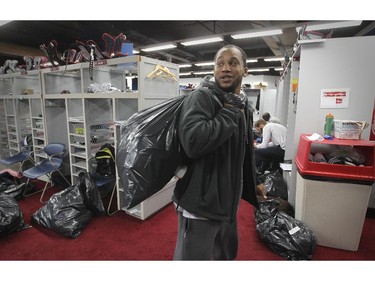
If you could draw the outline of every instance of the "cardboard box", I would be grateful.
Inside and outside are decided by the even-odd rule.
[[[368,127],[368,123],[364,121],[341,120],[336,120],[335,118],[334,122],[334,126],[333,128],[334,132],[334,136],[335,138],[344,139],[360,139],[362,133],[364,129]]]

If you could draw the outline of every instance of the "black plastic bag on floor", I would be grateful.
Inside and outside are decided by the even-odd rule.
[[[262,240],[267,243],[271,250],[288,260],[311,260],[316,248],[316,239],[314,234],[306,225],[283,212],[278,211],[279,202],[273,199],[261,202],[259,202],[259,209],[255,210],[256,229]]]
[[[291,206],[289,202],[283,199],[279,198],[271,197],[272,196],[267,196],[267,198],[263,198],[262,196],[257,196],[258,203],[261,202],[272,200],[274,200],[278,202],[278,204],[277,211],[281,211],[289,215],[289,216],[294,217],[295,215],[294,208]]]
[[[280,172],[277,169],[276,171],[265,175],[264,181],[265,189],[266,187],[267,196],[269,196],[279,198],[286,200],[288,200],[288,194],[287,185],[283,177]]]
[[[10,233],[20,231],[30,227],[30,226],[25,223],[22,212],[16,199],[6,194],[0,194],[0,237],[3,237]]]
[[[7,190],[9,186],[11,186],[19,183],[19,179],[17,179],[8,172],[2,172],[4,173],[0,173],[0,193]]]
[[[159,104],[134,114],[122,125],[120,141],[117,148],[116,164],[123,188],[123,203],[126,208],[132,208],[162,189],[173,177],[178,166],[184,162],[185,156],[177,136],[176,125],[181,106],[186,95],[170,99]]]
[[[22,194],[25,187],[25,183],[21,183],[20,179],[15,177],[8,172],[4,172],[0,174],[0,194],[6,194],[18,200],[22,198]]]
[[[46,228],[51,230],[60,235],[70,238],[77,238],[87,226],[93,215],[91,211],[87,209],[79,186],[81,183],[79,182],[75,185],[67,188],[60,192],[53,194],[44,206],[37,210],[32,216],[32,222],[36,223]]]
[[[86,173],[80,173],[79,176],[79,186],[83,199],[86,208],[93,212],[95,214],[105,214],[106,212],[102,201],[101,196],[99,189],[92,178],[89,173],[85,172]]]

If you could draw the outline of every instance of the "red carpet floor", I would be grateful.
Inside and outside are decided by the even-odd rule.
[[[31,215],[43,205],[39,200],[39,194],[22,200],[18,201],[26,223],[32,225],[31,228],[10,234],[0,239],[0,262],[0,266],[6,264],[4,261],[172,261],[177,232],[177,216],[171,203],[152,216],[143,221],[128,215],[121,210],[112,216],[94,216],[80,236],[75,239],[66,238],[54,233],[50,230],[37,225],[31,224]],[[262,242],[256,232],[253,207],[244,201],[241,201],[238,219],[239,225],[240,246],[237,261],[285,261],[285,259],[270,250],[266,244]],[[315,261],[375,261],[375,218],[366,218],[358,251],[354,252],[318,246],[312,260],[307,262],[311,264]],[[299,261],[299,265],[303,266],[306,261]],[[259,263],[255,263],[257,268],[261,268]],[[50,194],[57,190],[50,189]],[[271,267],[276,269],[274,262]],[[281,263],[283,269],[286,263]],[[374,268],[373,262],[370,268]]]
[[[154,215],[143,221],[128,215],[121,210],[112,216],[96,216],[92,218],[87,226],[79,237],[75,239],[66,238],[40,226],[31,223],[31,215],[43,205],[39,201],[39,194],[20,200],[19,204],[26,223],[32,225],[31,228],[10,234],[0,240],[0,260],[151,260],[162,260],[167,261],[172,259],[177,233],[177,218],[171,203]],[[285,260],[269,249],[267,245],[260,240],[255,228],[254,211],[252,206],[242,200],[239,212],[239,227],[240,245],[237,260],[244,261]],[[318,246],[312,260],[375,260],[375,218],[366,218],[358,251],[350,251]]]

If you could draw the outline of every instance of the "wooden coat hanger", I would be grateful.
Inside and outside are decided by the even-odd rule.
[[[176,76],[171,72],[170,71],[166,66],[162,66],[158,64],[155,67],[155,69],[147,75],[147,78],[160,77],[170,79],[176,81],[177,81]]]

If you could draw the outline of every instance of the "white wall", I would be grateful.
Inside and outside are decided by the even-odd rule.
[[[298,146],[300,134],[324,133],[325,114],[332,113],[336,119],[346,119],[366,121],[371,124],[372,113],[375,95],[374,88],[375,58],[375,36],[369,36],[367,37],[359,37],[332,39],[328,39],[321,43],[313,43],[303,44],[301,50],[299,80],[298,100],[295,124],[294,139],[294,148],[293,159],[295,158]],[[336,89],[338,88],[346,88],[350,89],[349,107],[341,109],[324,109],[320,108],[320,94],[322,89]],[[289,201],[294,207],[296,178],[296,166],[293,164],[291,191]],[[362,135],[362,139],[369,139],[369,128]]]
[[[292,160],[294,153],[294,135],[295,129],[296,111],[298,91],[298,86],[297,91],[293,91],[292,82],[296,78],[298,81],[299,67],[299,61],[292,61],[291,65],[285,78],[283,87],[284,93],[288,93],[288,105],[287,110],[288,108],[286,119],[287,117],[286,125],[288,129],[286,149],[285,150],[285,155],[284,160]]]
[[[261,117],[263,113],[268,112],[269,112],[271,116],[275,116],[276,108],[276,99],[277,101],[276,94],[276,89],[269,89],[268,87],[266,88],[261,90],[260,98],[260,102],[259,115]]]

